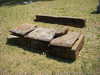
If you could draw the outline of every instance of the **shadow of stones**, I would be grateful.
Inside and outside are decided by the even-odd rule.
[[[95,11],[91,12],[91,14],[100,14],[100,12],[98,11]]]
[[[58,56],[52,56],[49,54],[47,56],[49,59],[53,59],[59,61],[59,62],[68,63],[70,64],[74,62],[76,59],[72,59],[68,58],[67,59],[56,57]]]
[[[99,0],[99,4],[96,9],[96,10],[91,12],[91,14],[100,14],[100,2]]]
[[[91,12],[91,14],[100,14],[100,0],[98,0],[98,5],[95,11]]]
[[[0,6],[11,6],[20,4],[23,5],[29,4],[33,2],[42,1],[54,1],[52,0],[0,0]]]
[[[40,54],[41,55],[46,55],[46,57],[52,59],[56,60],[60,62],[68,63],[72,63],[76,60],[74,59],[67,58],[66,60],[66,58],[56,57],[58,56],[53,56],[53,55],[48,53],[48,47],[49,49],[48,44],[50,43],[46,42],[37,40],[33,40],[32,38],[32,40],[27,38],[11,38],[7,39],[7,40],[6,44],[9,45],[16,46],[20,48],[24,48],[22,49],[29,51]]]
[[[26,38],[9,38],[8,40],[7,38],[7,43],[5,44],[16,46],[20,47],[18,48],[24,48],[22,49],[26,50],[37,53],[42,54],[45,52],[45,54],[47,49],[48,43],[49,42],[38,41],[40,40],[36,41],[38,40],[33,40]]]

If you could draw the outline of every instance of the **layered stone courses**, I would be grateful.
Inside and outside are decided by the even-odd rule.
[[[79,54],[79,53],[83,46],[84,42],[84,35],[78,32],[75,32],[69,31],[67,27],[62,28],[62,30],[51,29],[37,26],[35,25],[22,25],[18,27],[15,27],[17,28],[11,30],[10,32],[13,34],[10,34],[16,36],[20,38],[21,37],[17,35],[19,35],[23,36],[23,38],[31,40],[31,41],[28,42],[30,46],[30,47],[35,48],[37,47],[31,47],[34,46],[38,46],[37,50],[38,49],[40,49],[47,52],[47,53],[51,55],[60,57],[65,58],[76,58]],[[35,41],[39,41],[40,42],[36,43],[36,45],[33,45],[34,42],[35,44],[34,39]],[[33,44],[32,42],[33,39]],[[13,36],[12,38],[14,38]],[[41,46],[40,44],[41,42]]]

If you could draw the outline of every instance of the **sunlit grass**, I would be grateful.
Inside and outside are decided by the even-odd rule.
[[[27,5],[15,5],[1,6],[0,9],[0,70],[10,72],[8,73],[19,72],[28,72],[32,73],[41,71],[42,72],[79,72],[80,75],[92,75],[94,71],[95,75],[99,75],[98,70],[99,72],[100,66],[99,64],[100,60],[100,14],[91,14],[91,12],[95,11],[95,9],[97,5],[97,0],[59,0],[45,1],[39,0],[37,1]],[[6,44],[8,35],[9,35],[9,30],[12,28],[17,26],[21,24],[27,23],[39,25],[44,27],[55,28],[59,28],[63,27],[59,25],[38,22],[38,23],[33,21],[34,18],[35,20],[35,15],[37,15],[38,14],[54,15],[59,16],[69,16],[78,17],[82,17],[86,19],[86,27],[84,28],[77,28],[68,26],[70,30],[82,32],[85,36],[85,43],[83,48],[80,53],[80,57],[72,63],[65,62],[56,60],[57,59],[47,58],[46,56],[36,53],[28,51],[27,49],[25,50],[16,46],[13,46]],[[70,75],[72,75],[71,73]]]

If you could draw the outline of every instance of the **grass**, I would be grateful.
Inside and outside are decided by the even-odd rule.
[[[42,73],[44,75],[57,75],[58,73],[62,75],[63,74],[74,75],[78,74],[79,75],[98,75],[100,74],[99,69],[100,71],[100,14],[91,14],[91,12],[95,11],[97,4],[98,0],[57,0],[52,0],[46,1],[38,0],[30,4],[24,5],[16,4],[18,5],[13,5],[1,6],[0,9],[0,72],[2,72],[9,73],[13,75],[17,73],[21,74],[22,75],[22,73],[26,72],[30,75],[39,75],[39,73]],[[68,26],[70,30],[82,32],[85,36],[85,43],[83,48],[80,53],[80,57],[72,63],[68,63],[67,61],[61,61],[51,58],[47,58],[46,56],[35,53],[19,47],[6,44],[7,42],[7,38],[10,33],[9,32],[10,29],[19,25],[27,23],[39,25],[44,27],[53,28],[61,28],[62,26],[55,24],[51,24],[38,22],[38,23],[33,21],[34,18],[35,20],[35,15],[37,15],[38,14],[43,14],[61,16],[65,16],[82,17],[86,19],[86,27],[82,28],[77,28]]]

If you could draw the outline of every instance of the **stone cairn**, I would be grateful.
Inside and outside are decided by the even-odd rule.
[[[50,55],[56,56],[64,58],[76,58],[79,54],[79,53],[83,46],[84,42],[84,38],[83,34],[82,34],[79,32],[75,32],[69,31],[67,27],[66,26],[60,29],[53,29],[41,27],[34,25],[30,25],[26,24],[28,25],[22,25],[15,28],[10,31],[12,33],[10,34],[14,36],[7,39],[17,38],[17,37],[21,38],[21,40],[20,39],[19,44],[23,42],[22,41],[23,40],[24,43],[25,41],[30,40],[26,43],[31,47],[32,47],[32,49],[40,50],[45,52]],[[38,43],[34,42],[36,41],[40,41]],[[33,44],[34,43],[36,44]]]

